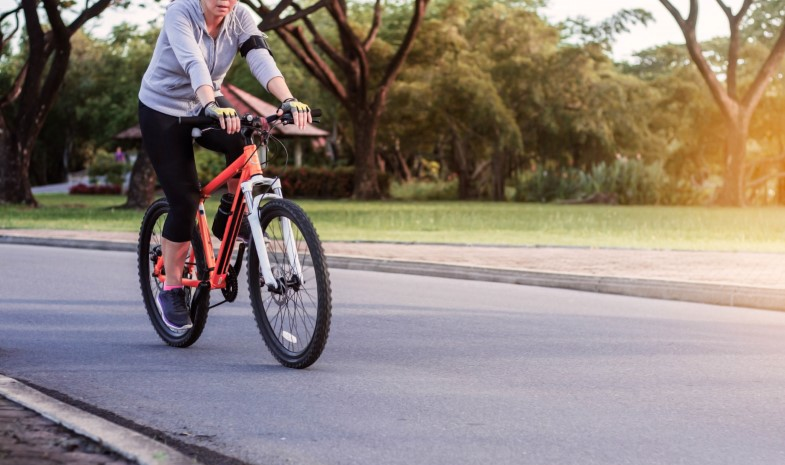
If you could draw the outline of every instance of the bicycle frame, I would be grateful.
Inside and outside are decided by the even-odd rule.
[[[205,256],[206,266],[209,272],[209,280],[210,290],[225,288],[232,253],[243,217],[248,211],[257,212],[262,201],[277,198],[283,198],[280,179],[264,177],[256,145],[246,145],[242,155],[202,188],[197,213],[197,225]],[[214,252],[204,201],[239,172],[240,180],[237,187],[232,208],[217,256]],[[273,289],[278,289],[281,285],[273,275],[258,214],[247,214],[260,264],[260,268],[266,284]],[[289,219],[282,218],[282,229],[287,257],[298,279],[302,280],[302,272]],[[196,288],[203,283],[199,279],[182,278],[183,286]],[[156,266],[159,280],[165,281],[165,275],[160,273],[164,261],[160,257]],[[259,149],[262,154],[261,160],[266,161],[267,147],[264,143]],[[194,263],[187,264],[191,272]]]

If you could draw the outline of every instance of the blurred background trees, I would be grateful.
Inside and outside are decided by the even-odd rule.
[[[613,43],[625,29],[651,20],[650,13],[627,9],[596,25],[578,17],[561,24],[551,24],[541,15],[542,1],[431,0],[422,16],[410,49],[392,79],[386,80],[391,62],[404,44],[413,19],[412,2],[364,2],[332,3],[334,10],[316,1],[286,11],[295,13],[311,8],[307,23],[292,22],[270,39],[276,59],[297,97],[326,112],[321,126],[332,133],[324,148],[308,148],[305,164],[355,169],[355,184],[378,178],[373,172],[392,180],[392,196],[403,198],[679,204],[785,204],[785,86],[781,61],[772,62],[780,47],[785,0],[745,1],[746,9],[739,11],[737,45],[727,36],[697,44],[706,69],[695,66],[695,52],[678,43],[641,51],[626,63],[612,60]],[[36,139],[30,163],[29,180],[34,185],[63,181],[67,172],[85,168],[99,150],[114,151],[113,135],[135,123],[138,86],[151,55],[158,30],[119,25],[109,37],[93,37],[80,31],[72,36],[70,64],[58,98]],[[749,106],[749,122],[743,164],[729,165],[729,147],[735,144],[727,115],[705,77],[708,69],[725,93],[741,102],[760,79],[760,69],[773,65],[757,104]],[[15,47],[4,46],[0,59],[0,95],[8,92],[25,61],[26,41]],[[226,81],[270,101],[239,57]],[[373,149],[368,153],[364,138],[370,130],[358,117],[368,121],[371,110],[377,119]],[[332,67],[305,67],[303,53],[314,53]],[[727,195],[729,175],[739,188],[736,200]],[[360,197],[373,197],[386,189],[367,188]],[[9,16],[2,25],[4,34],[15,27]],[[262,15],[274,11],[253,3]],[[345,13],[345,23],[336,22],[337,11]],[[383,93],[382,104],[374,110],[373,102]],[[652,9],[664,7],[652,0]],[[735,84],[727,80],[735,72]]]

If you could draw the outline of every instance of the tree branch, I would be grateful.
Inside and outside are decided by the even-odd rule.
[[[785,152],[781,152],[781,153],[771,158],[766,158],[755,161],[747,165],[746,170],[748,176],[750,174],[759,167],[765,165],[770,164],[774,164],[785,160]]]
[[[267,18],[263,17],[262,21],[259,26],[259,29],[263,32],[265,32],[276,29],[289,24],[300,19],[305,18],[312,13],[326,6],[328,0],[321,0],[305,9],[301,8],[295,4],[291,5],[297,10],[295,13],[284,18],[280,18],[276,16],[271,15]]]
[[[716,75],[703,55],[701,47],[697,39],[696,32],[696,28],[698,7],[697,0],[690,0],[690,14],[686,22],[676,8],[667,0],[659,0],[677,21],[683,33],[689,54],[707,85],[713,97],[726,117],[730,119],[735,119],[738,105],[736,101],[732,100],[722,86]]]
[[[332,0],[327,8],[328,11],[338,27],[339,33],[344,50],[348,56],[353,56],[359,59],[363,54],[364,50],[360,41],[350,26],[348,18],[346,14],[346,4],[341,0]]]
[[[725,14],[729,21],[732,22],[734,18],[731,8],[724,3],[723,0],[716,0],[716,1]]]
[[[342,69],[346,72],[347,77],[351,82],[349,85],[359,89],[368,89],[370,69],[368,58],[362,43],[351,27],[346,12],[346,3],[342,0],[332,0],[331,4],[327,8],[338,28],[344,55],[351,65]],[[356,92],[355,98],[358,105],[365,106],[367,103],[367,96],[365,92]]]
[[[95,2],[92,6],[83,10],[82,12],[68,27],[71,36],[84,25],[89,20],[102,13],[105,9],[109,7],[113,0],[100,0]],[[87,6],[87,0],[84,5]]]
[[[674,18],[678,24],[683,31],[685,28],[685,19],[681,15],[681,13],[667,0],[660,0],[660,2],[670,13]]]
[[[275,8],[269,12],[269,16],[273,18],[279,19],[281,13],[293,3],[293,0],[281,0]]]
[[[0,100],[0,109],[14,102],[19,96],[21,92],[23,83],[26,78],[29,63],[25,63],[20,71],[17,75],[10,89]]]
[[[374,97],[373,110],[377,115],[382,111],[386,98],[386,94],[389,90],[390,85],[394,81],[411,49],[417,32],[422,22],[429,0],[415,0],[413,15],[405,36],[395,55],[386,69],[384,76],[379,86],[380,92]]]
[[[693,31],[697,23],[699,6],[698,8],[698,0],[690,0],[690,12],[686,21],[690,26],[691,24]]]
[[[21,4],[17,6],[17,7],[7,11],[0,14],[0,23],[12,14],[16,16],[22,9],[22,8]]]
[[[314,43],[337,65],[342,68],[346,68],[351,67],[351,63],[328,43],[320,33],[309,18],[305,17],[303,21],[306,26],[313,37]]]
[[[746,187],[748,189],[757,187],[762,184],[772,179],[777,178],[777,179],[781,178],[785,178],[785,172],[780,172],[772,174],[765,175],[755,180],[746,183]]]
[[[2,40],[0,43],[0,52],[5,49],[5,47],[16,33],[19,29],[19,18],[18,14],[22,9],[21,5],[16,8],[3,13],[0,17],[0,24],[2,24],[5,19],[13,13],[15,20],[15,26],[7,35],[1,36]],[[0,34],[2,34],[1,30]]]
[[[737,80],[740,42],[740,31],[741,21],[752,3],[752,0],[745,0],[738,14],[734,15],[730,7],[725,4],[722,0],[716,0],[720,7],[725,13],[728,19],[730,30],[730,37],[728,53],[727,84],[727,89],[729,97],[734,100],[738,101],[738,78]]]
[[[381,25],[381,17],[382,11],[381,0],[376,0],[374,8],[374,15],[372,25],[365,40],[363,42],[363,47],[366,52],[369,51],[371,46],[377,35]]]
[[[752,5],[753,1],[754,0],[745,0],[737,15],[736,16],[739,21],[744,17]]]
[[[35,96],[38,86],[38,80],[44,70],[48,56],[46,35],[42,28],[38,17],[37,4],[37,0],[22,0],[22,4],[28,36],[28,46],[30,50],[25,66],[27,69],[23,76],[19,97],[20,103],[20,108],[29,108],[32,104],[32,100]]]
[[[346,93],[341,84],[335,76],[328,64],[321,58],[312,46],[308,43],[307,39],[303,33],[301,28],[295,28],[294,35],[304,51],[318,69],[322,72],[329,87],[333,89],[337,97],[346,99]]]
[[[776,71],[785,56],[785,26],[783,26],[778,39],[764,64],[759,71],[755,79],[742,100],[742,104],[749,110],[753,110],[757,105],[762,97],[768,82]]]
[[[45,10],[54,35],[56,38],[54,44],[57,47],[62,40],[67,42],[71,34],[63,21],[58,8],[59,0],[43,0]]]
[[[289,48],[314,76],[323,85],[345,105],[349,104],[346,90],[329,67],[322,60],[314,61],[311,57],[312,55],[308,53],[301,47],[299,47],[295,41],[299,42],[291,28],[286,27],[276,30],[279,36]]]

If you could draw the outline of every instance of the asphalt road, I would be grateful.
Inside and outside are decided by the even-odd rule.
[[[256,464],[447,464],[785,464],[785,313],[663,301],[511,285],[333,269],[334,313],[331,335],[324,355],[311,369],[300,371],[281,368],[267,352],[254,324],[247,297],[214,309],[202,339],[190,349],[171,349],[158,340],[141,305],[133,253],[0,245],[0,373],[27,380],[189,442]]]

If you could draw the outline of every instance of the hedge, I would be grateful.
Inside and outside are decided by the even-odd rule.
[[[280,169],[273,167],[269,167],[265,169],[265,176],[281,178],[282,188],[285,196],[297,198],[318,198],[331,199],[348,198],[352,196],[354,185],[354,167],[327,168],[323,167],[308,167]],[[389,197],[391,178],[385,173],[378,173],[378,179],[381,192],[383,197]]]

